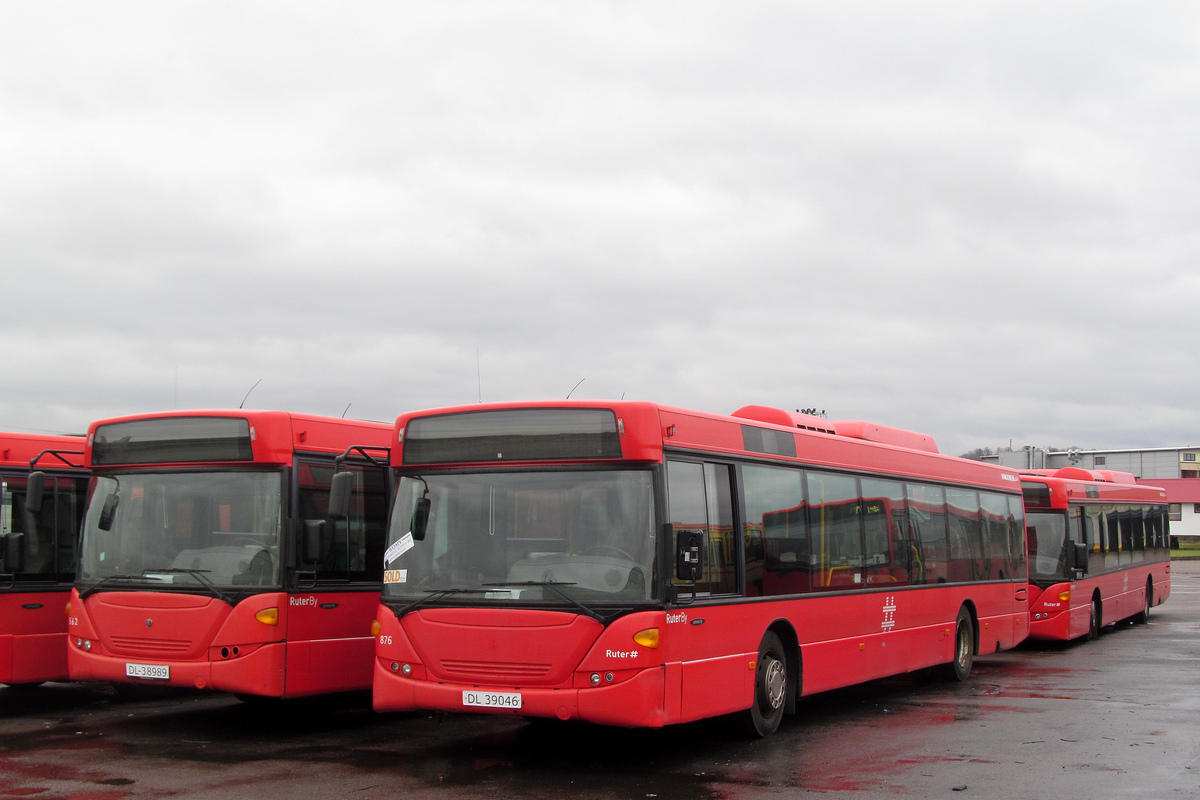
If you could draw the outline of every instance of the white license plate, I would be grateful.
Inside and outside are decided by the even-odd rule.
[[[518,709],[522,708],[522,697],[521,693],[490,692],[463,690],[463,706]]]
[[[159,680],[169,680],[170,676],[170,669],[169,665],[161,665],[130,663],[126,662],[126,676],[129,677]]]

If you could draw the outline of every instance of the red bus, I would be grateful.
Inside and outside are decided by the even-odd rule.
[[[269,411],[238,410],[180,411],[94,421],[87,433],[85,464],[92,472],[80,542],[79,564],[69,612],[69,667],[71,679],[176,685],[230,692],[245,697],[290,697],[370,688],[373,662],[372,623],[378,603],[388,500],[386,461],[373,459],[369,450],[389,444],[391,425]],[[337,461],[354,478],[348,515],[336,521],[328,516],[329,484]]]
[[[951,678],[966,679],[976,653],[1008,649],[1027,636],[1027,576],[1020,483],[1017,471],[940,455],[929,437],[867,423],[838,422],[752,405],[725,417],[637,402],[558,401],[532,404],[483,404],[400,415],[390,456],[395,487],[378,620],[374,691],[375,709],[479,712],[654,727],[737,713],[753,735],[768,736],[802,696],[894,674],[940,666]]]
[[[1045,640],[1067,640],[1082,637],[1095,638],[1102,627],[1130,618],[1137,622],[1145,622],[1154,606],[1163,603],[1170,593],[1170,545],[1167,498],[1162,488],[1136,484],[1132,474],[1067,467],[1056,470],[1023,471],[1021,475],[1027,517],[1030,584],[1030,638]]]
[[[27,685],[67,679],[66,606],[74,575],[75,548],[87,482],[82,465],[83,437],[0,433],[0,684]],[[30,470],[41,464],[42,478],[30,504]]]

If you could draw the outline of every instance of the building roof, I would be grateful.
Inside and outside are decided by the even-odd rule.
[[[1150,486],[1156,486],[1166,490],[1168,502],[1173,503],[1200,503],[1200,478],[1185,478],[1165,479],[1153,478],[1143,479],[1139,478],[1137,482]]]

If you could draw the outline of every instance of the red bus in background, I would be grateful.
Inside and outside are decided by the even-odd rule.
[[[1067,467],[1055,470],[1022,471],[1021,476],[1028,530],[1030,593],[1030,638],[1049,640],[1067,640],[1082,637],[1094,638],[1102,627],[1130,618],[1137,622],[1145,622],[1154,606],[1163,603],[1170,593],[1170,563],[1168,505],[1164,489],[1136,484],[1133,474]]]
[[[388,499],[386,461],[373,462],[369,451],[389,444],[391,425],[269,411],[217,410],[172,412],[101,420],[88,427],[84,463],[92,472],[80,542],[79,566],[69,612],[69,668],[72,679],[176,685],[231,692],[246,697],[287,697],[370,688],[373,658],[371,628],[378,602]],[[328,516],[329,486],[336,462],[353,478],[347,516],[337,521]]]
[[[84,438],[80,437],[7,433],[0,433],[0,684],[25,685],[67,679],[66,613],[65,609],[74,576],[75,549],[87,483],[82,463]],[[36,467],[42,470],[41,487],[34,491],[36,509],[27,502],[30,471]]]
[[[391,456],[395,497],[384,560],[384,586],[378,614],[373,704],[380,711],[425,709],[581,720],[620,726],[660,726],[737,713],[753,735],[769,735],[802,696],[903,672],[939,666],[951,678],[966,679],[976,653],[1008,649],[1026,637],[1028,622],[1023,508],[1017,471],[938,454],[930,437],[867,423],[836,422],[754,405],[724,416],[637,402],[556,401],[543,403],[485,404],[403,414],[398,418]]]

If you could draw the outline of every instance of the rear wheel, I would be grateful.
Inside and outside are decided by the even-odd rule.
[[[955,626],[954,657],[952,662],[945,669],[945,676],[955,681],[965,681],[969,675],[973,664],[975,649],[974,625],[970,614],[964,606],[959,611]]]
[[[785,711],[788,687],[787,680],[788,669],[786,653],[779,637],[774,632],[767,632],[760,645],[756,665],[753,705],[742,714],[747,731],[755,737],[766,737],[778,729]]]
[[[1142,611],[1134,617],[1135,624],[1143,624],[1149,621],[1153,604],[1153,582],[1152,578],[1148,578],[1144,599],[1144,606]]]

